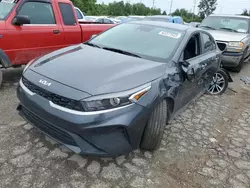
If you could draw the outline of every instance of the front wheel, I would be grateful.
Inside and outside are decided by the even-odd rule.
[[[153,111],[149,119],[148,123],[145,128],[142,140],[140,147],[143,149],[150,150],[154,150],[158,148],[159,148],[161,142],[163,137],[164,131],[167,121],[167,103],[164,99],[161,103],[160,102]]]
[[[224,93],[228,86],[229,79],[227,74],[222,70],[218,70],[220,71],[216,72],[214,76],[213,75],[213,80],[212,80],[210,85],[207,91],[208,94],[215,95],[220,95]]]

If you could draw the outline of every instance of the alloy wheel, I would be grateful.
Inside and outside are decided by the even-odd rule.
[[[217,72],[214,76],[212,81],[211,82],[210,86],[208,90],[208,94],[209,93],[213,95],[216,95],[220,93],[224,90],[226,84],[225,79],[223,75]]]

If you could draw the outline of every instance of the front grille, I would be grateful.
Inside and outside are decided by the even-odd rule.
[[[222,42],[217,42],[217,44],[219,48],[221,51],[225,51],[227,47],[227,44]]]
[[[73,138],[69,134],[54,126],[48,123],[31,112],[23,107],[22,108],[21,110],[23,114],[28,121],[46,134],[47,134],[53,138],[65,144],[76,146],[78,146],[77,145]]]
[[[71,99],[64,97],[61,96],[48,91],[44,89],[39,87],[36,85],[32,83],[28,80],[26,78],[22,77],[22,81],[25,86],[31,91],[34,93],[43,97],[57,105],[70,109],[80,111],[84,111],[82,106],[80,102],[76,100]]]

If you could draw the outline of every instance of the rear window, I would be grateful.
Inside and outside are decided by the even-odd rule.
[[[73,10],[71,5],[67,3],[59,3],[59,6],[61,14],[63,19],[64,25],[76,25],[76,21]]]

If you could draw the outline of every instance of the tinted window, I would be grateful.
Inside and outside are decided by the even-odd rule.
[[[112,21],[108,19],[104,19],[104,23],[108,24],[112,24],[113,22]]]
[[[97,36],[89,42],[98,45],[102,47],[106,47],[118,49],[133,53],[138,55],[145,59],[157,61],[164,62],[173,54],[178,45],[182,39],[185,32],[169,28],[160,27],[149,25],[145,25],[130,23],[125,23],[112,28]]]
[[[64,25],[76,25],[76,21],[73,10],[71,5],[66,3],[59,3],[59,6],[61,14],[63,19]]]
[[[76,13],[78,19],[83,19],[83,17],[78,9],[75,9]]]
[[[52,7],[50,3],[34,2],[26,2],[21,8],[18,13],[18,15],[26,16],[30,19],[30,23],[33,24],[55,24],[55,20]]]
[[[202,36],[204,44],[204,53],[206,53],[210,51],[214,50],[215,46],[214,40],[208,35],[203,33],[202,32]]]
[[[102,23],[103,23],[103,19],[101,18],[99,18],[95,20],[95,22]]]

